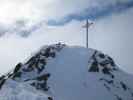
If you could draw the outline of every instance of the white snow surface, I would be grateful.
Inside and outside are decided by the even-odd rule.
[[[131,75],[129,75],[123,71],[121,71],[117,66],[115,67],[119,69],[116,71],[112,71],[112,73],[116,77],[112,79],[109,75],[104,74],[101,72],[88,72],[92,58],[91,58],[95,51],[95,50],[89,48],[89,49],[83,47],[73,46],[74,47],[64,46],[62,50],[56,53],[56,57],[47,59],[47,62],[45,72],[49,72],[51,75],[49,79],[48,80],[48,86],[50,87],[49,91],[46,91],[38,90],[31,86],[28,82],[24,82],[16,81],[11,79],[7,79],[7,80],[3,86],[0,91],[0,100],[49,100],[48,98],[49,96],[53,98],[53,100],[133,100],[133,79]],[[113,84],[108,84],[104,81],[100,81],[101,77],[102,78],[109,80],[113,80]],[[128,87],[128,89],[124,90],[120,84],[120,82],[124,82]],[[110,88],[109,90],[105,87],[107,86]],[[98,58],[100,62],[102,59]],[[35,73],[30,73],[33,74]]]
[[[19,83],[15,81],[11,80],[8,80],[4,86],[3,87],[1,91],[0,92],[0,100],[47,100],[48,97],[49,96],[41,92],[36,90],[32,87],[24,83]]]

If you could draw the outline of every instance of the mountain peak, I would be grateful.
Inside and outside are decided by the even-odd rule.
[[[0,79],[0,99],[3,100],[30,100],[27,98],[32,98],[30,97],[34,95],[34,100],[79,100],[92,98],[90,99],[94,100],[102,100],[106,99],[111,100],[132,100],[133,98],[133,88],[131,84],[133,83],[133,82],[129,75],[119,69],[119,68],[115,63],[112,58],[105,54],[99,51],[93,49],[81,47],[71,47],[64,44],[59,43],[57,44],[42,47],[36,54],[26,61],[27,62],[17,64],[12,72],[10,72],[6,75],[1,76]],[[19,89],[21,92],[20,94],[18,91]],[[8,99],[10,98],[16,98],[14,99]],[[127,82],[127,80],[129,81],[131,82]]]

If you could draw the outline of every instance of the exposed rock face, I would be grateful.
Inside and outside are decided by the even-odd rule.
[[[58,43],[60,44],[58,44],[54,45],[45,47],[40,50],[41,51],[37,53],[32,57],[25,63],[24,64],[20,63],[17,64],[13,72],[14,73],[9,73],[9,74],[5,76],[1,76],[0,79],[0,88],[1,88],[3,84],[4,84],[8,77],[9,79],[10,77],[14,80],[19,81],[25,81],[25,82],[33,80],[31,81],[33,82],[29,83],[37,89],[40,89],[46,91],[48,91],[47,81],[50,76],[50,73],[46,72],[45,71],[45,67],[47,64],[48,59],[53,58],[57,57],[56,56],[56,52],[57,53],[66,45]]]
[[[11,94],[18,99],[5,99],[4,97],[4,100],[24,100],[18,98],[22,98],[15,92],[17,91],[23,87],[29,86],[28,89],[31,87],[37,91],[42,91],[44,95],[43,94],[44,98],[43,99],[42,94],[38,96],[35,100],[79,100],[84,99],[101,100],[105,99],[112,100],[133,100],[133,87],[129,84],[128,84],[127,80],[132,82],[133,84],[133,81],[132,81],[127,78],[123,78],[129,76],[122,71],[121,71],[112,58],[96,50],[83,48],[84,47],[69,47],[63,44],[58,44],[52,45],[43,47],[43,48],[28,60],[27,61],[23,63],[19,63],[15,66],[14,70],[0,77],[0,100],[2,96],[6,94],[5,90],[3,89],[7,88],[12,89],[12,90]],[[28,90],[28,91],[32,92],[32,89]],[[18,84],[16,86],[12,85],[14,84]],[[16,93],[18,95],[13,94],[12,93]],[[5,94],[2,95],[3,91]],[[30,100],[28,99],[23,99],[26,100]]]
[[[103,83],[104,87],[109,91],[115,96],[117,100],[123,100],[121,96],[120,97],[118,92],[117,92],[120,88],[121,90],[122,91],[128,93],[126,94],[130,94],[130,95],[133,100],[133,92],[124,82],[120,81],[119,82],[116,78],[115,80],[115,73],[119,72],[120,71],[119,69],[111,57],[109,57],[109,56],[97,51],[96,50],[93,54],[89,63],[89,72],[91,72],[100,73],[105,75],[105,77],[99,78],[99,81]],[[113,90],[116,90],[116,93],[113,93]]]
[[[96,51],[95,51],[91,58],[91,60],[89,62],[90,65],[88,66],[90,66],[89,71],[90,72],[101,72],[101,73],[110,75],[113,79],[114,77],[115,76],[111,73],[114,71],[117,71],[118,69],[118,68],[112,58],[100,52]]]
[[[24,64],[20,63],[16,66],[13,72],[13,76],[12,79],[18,81],[26,81],[24,82],[31,81],[31,80],[33,81],[29,83],[37,89],[40,89],[46,91],[48,91],[49,88],[47,84],[47,81],[50,76],[50,73],[46,71],[45,72],[45,68],[47,64],[48,59],[52,58],[53,60],[56,56],[56,52],[57,53],[66,45],[62,44],[58,43],[60,44],[58,44],[51,46],[46,47],[41,49],[40,52],[37,53],[32,57],[25,63]],[[33,74],[35,75],[32,75]]]

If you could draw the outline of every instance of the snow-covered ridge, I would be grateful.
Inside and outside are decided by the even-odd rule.
[[[120,70],[111,57],[108,56],[99,51],[93,49],[89,49],[82,47],[70,47],[64,44],[58,43],[60,44],[56,44],[42,47],[37,53],[25,62],[24,63],[20,63],[15,67],[13,71],[7,74],[0,77],[0,100],[29,100],[29,98],[33,100],[81,100],[85,99],[98,100],[133,100],[133,79],[128,75],[124,72]]]

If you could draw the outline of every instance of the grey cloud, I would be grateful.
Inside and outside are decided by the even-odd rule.
[[[123,12],[124,11],[133,7],[133,0],[122,1],[118,0],[117,1],[112,3],[112,2],[105,1],[101,0],[101,3],[99,5],[95,6],[90,6],[83,10],[84,11],[79,12],[75,12],[67,15],[62,18],[57,20],[55,19],[50,20],[46,23],[49,25],[54,26],[61,26],[66,24],[72,21],[73,20],[77,20],[81,21],[86,19],[95,20],[102,18],[106,16],[109,16],[110,14]],[[103,1],[103,5],[102,3]],[[96,0],[95,1],[96,3]]]

